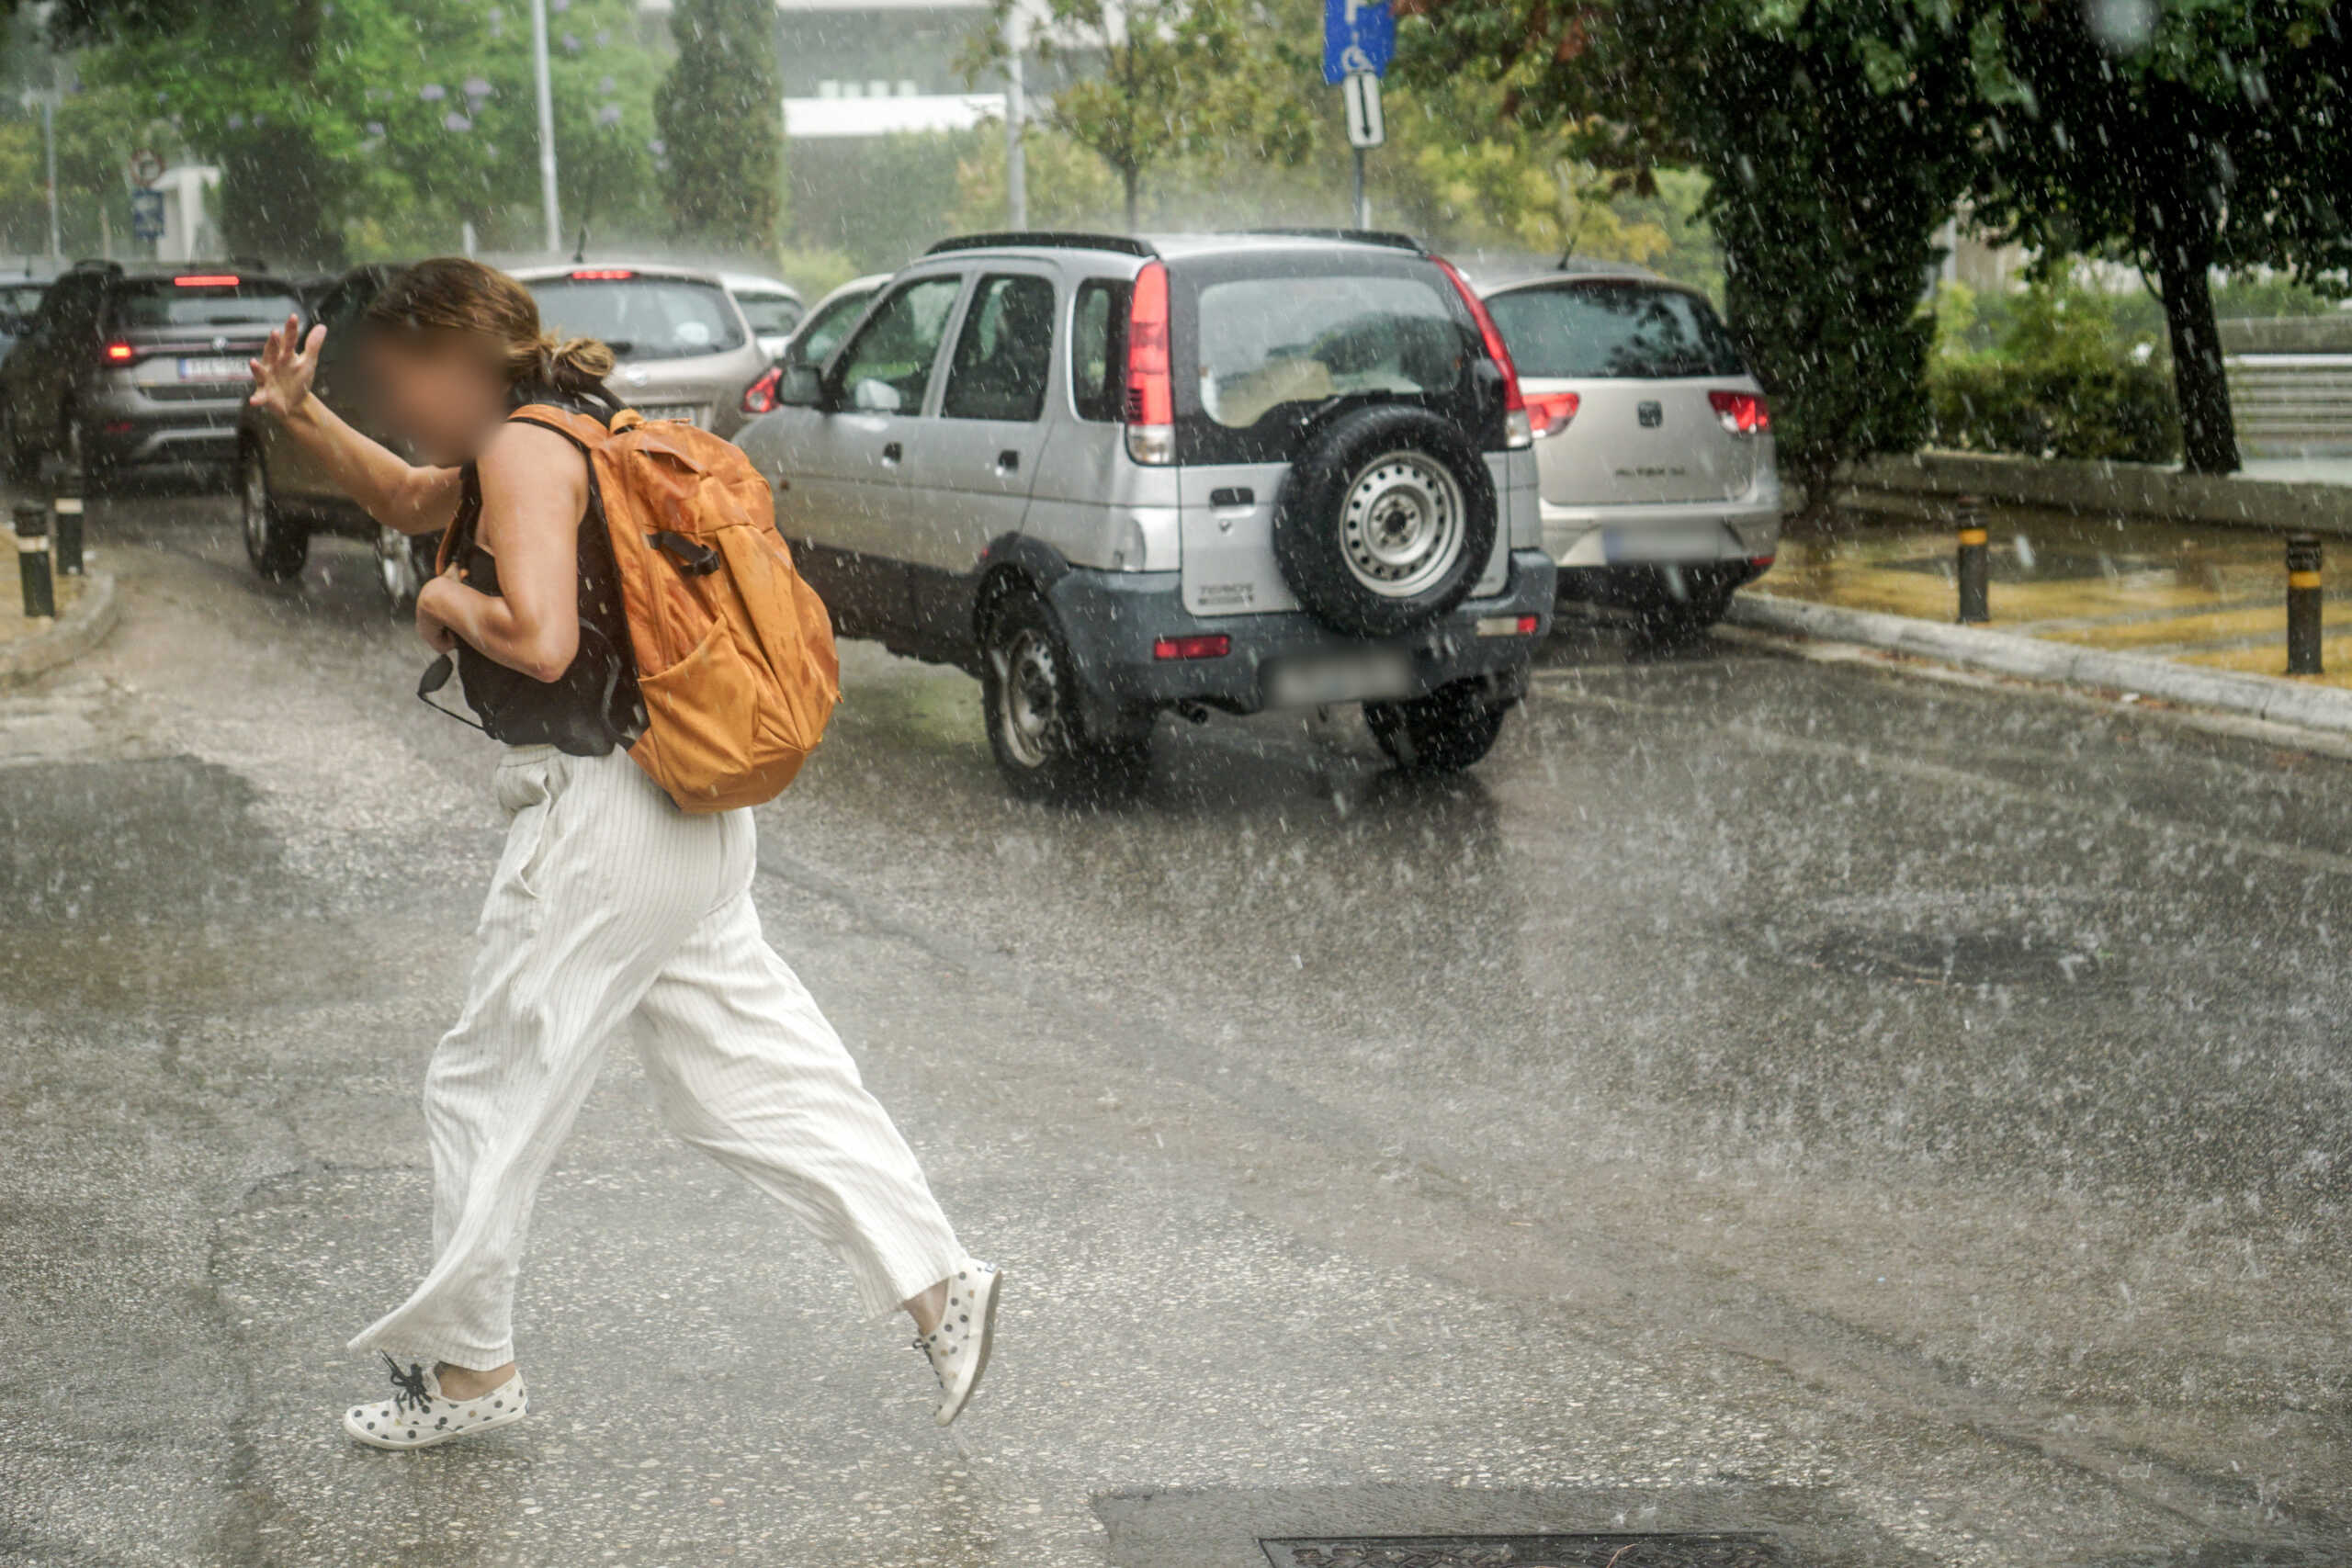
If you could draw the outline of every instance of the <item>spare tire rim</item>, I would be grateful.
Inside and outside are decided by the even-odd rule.
[[[1059,706],[1058,678],[1052,644],[1035,631],[1023,630],[1003,654],[1000,683],[1001,726],[1007,750],[1023,768],[1043,767],[1059,748]]]
[[[1424,453],[1402,451],[1386,454],[1365,466],[1351,487],[1341,506],[1340,529],[1344,558],[1351,574],[1369,591],[1386,598],[1410,598],[1426,591],[1451,573],[1462,551],[1465,532],[1464,503],[1461,486],[1441,462]]]

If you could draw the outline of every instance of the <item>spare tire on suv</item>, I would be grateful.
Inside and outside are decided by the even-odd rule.
[[[1450,611],[1466,596],[1495,547],[1498,523],[1497,496],[1485,460],[1453,422],[1418,405],[1386,404],[1343,412],[1309,436],[1294,462],[1273,518],[1272,547],[1283,577],[1302,605],[1332,629],[1355,636],[1384,637],[1408,631]]]

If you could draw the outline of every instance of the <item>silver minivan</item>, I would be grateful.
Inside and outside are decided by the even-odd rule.
[[[613,348],[618,366],[609,383],[616,395],[649,418],[676,419],[729,436],[743,421],[742,395],[770,364],[742,310],[715,273],[660,264],[598,264],[519,268],[514,274],[534,295],[546,327],[560,333],[601,339]]]
[[[1042,795],[1136,776],[1157,716],[1363,703],[1373,734],[1402,766],[1451,770],[1477,761],[1521,694],[1554,602],[1554,570],[1539,547],[1534,466],[1520,398],[1490,321],[1459,276],[1408,240],[1365,235],[1262,234],[1159,240],[1041,233],[945,241],[890,281],[821,367],[786,358],[775,393],[781,407],[747,425],[737,439],[775,487],[779,526],[844,631],[978,674],[992,750],[1015,789]]]
[[[1735,590],[1768,570],[1777,553],[1782,502],[1767,400],[1718,316],[1700,291],[1632,271],[1555,272],[1484,286],[1483,298],[1513,357],[1536,436],[1544,546],[1560,568],[1561,596],[1628,606],[1674,629],[1701,628],[1722,616]]]

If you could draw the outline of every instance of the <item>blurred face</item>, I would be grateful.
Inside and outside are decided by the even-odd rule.
[[[375,414],[395,433],[413,443],[420,458],[430,465],[457,465],[471,460],[509,412],[507,379],[490,351],[478,342],[452,334],[410,337],[389,332],[376,333],[368,344],[363,365]]]

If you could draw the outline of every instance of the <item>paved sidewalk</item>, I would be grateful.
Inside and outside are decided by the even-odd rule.
[[[1988,513],[1992,620],[1987,629],[2105,651],[2151,657],[2211,671],[2278,677],[2297,685],[2352,686],[2352,552],[2335,550],[2324,610],[2324,676],[2286,677],[2283,542],[2281,536],[2251,530],[2189,527],[1996,507]],[[1784,539],[1777,566],[1751,592],[1949,625],[1956,616],[1955,538],[1952,529],[1919,519],[1867,519],[1836,540]]]

